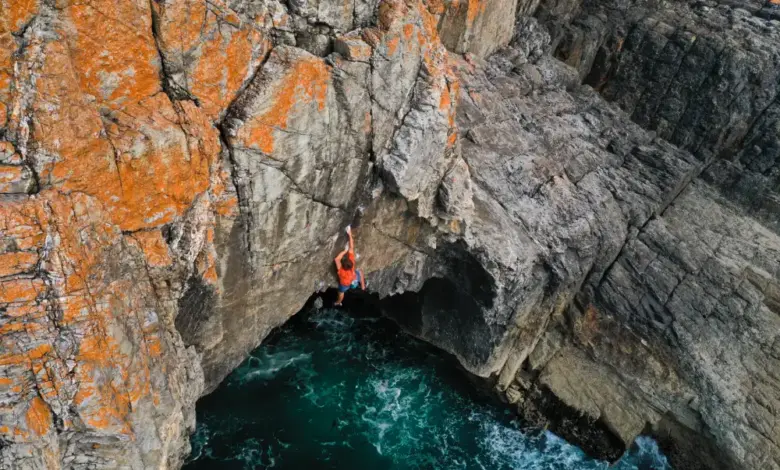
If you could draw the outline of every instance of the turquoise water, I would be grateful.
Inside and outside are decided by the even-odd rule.
[[[215,392],[199,401],[197,408],[198,427],[192,438],[192,452],[185,469],[253,469],[258,468],[303,469],[520,469],[528,470],[607,469],[609,464],[586,457],[582,451],[549,432],[525,431],[508,410],[477,395],[452,362],[421,342],[400,333],[384,319],[350,317],[338,311],[326,310],[306,318],[297,316],[238,367]],[[614,468],[618,470],[671,469],[652,440],[642,437]]]

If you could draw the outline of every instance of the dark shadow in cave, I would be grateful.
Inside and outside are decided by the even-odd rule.
[[[442,245],[437,252],[431,277],[425,281],[419,292],[407,292],[389,297],[383,300],[380,305],[383,314],[395,321],[411,334],[422,338],[468,362],[469,366],[478,368],[488,362],[499,341],[503,339],[505,328],[500,322],[490,323],[497,294],[496,282],[473,254],[469,252],[463,242]]]

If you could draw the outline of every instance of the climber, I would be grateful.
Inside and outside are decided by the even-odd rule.
[[[350,226],[347,226],[346,231],[349,238],[349,244],[344,251],[340,252],[334,260],[337,268],[337,273],[339,282],[338,293],[338,297],[335,306],[341,306],[346,291],[360,286],[362,290],[365,290],[365,283],[361,271],[355,269],[355,261],[354,244]]]

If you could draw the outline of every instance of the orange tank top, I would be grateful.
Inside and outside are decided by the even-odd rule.
[[[354,258],[352,252],[348,252],[350,253],[345,254],[344,258],[349,257],[350,261],[353,261],[353,265],[352,269],[337,268],[337,273],[339,280],[340,285],[344,286],[348,286],[352,284],[352,282],[356,280],[356,276],[354,264]]]
[[[356,280],[356,274],[354,268],[351,270],[347,270],[342,268],[338,270],[338,276],[340,285],[344,286],[348,286],[352,284],[352,282]]]

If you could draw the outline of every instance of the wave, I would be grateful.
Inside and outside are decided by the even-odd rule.
[[[300,363],[310,361],[312,357],[310,353],[295,351],[283,351],[272,353],[260,351],[234,371],[229,380],[232,383],[244,384],[256,380],[268,380],[272,379],[281,371],[289,367],[296,366]]]

